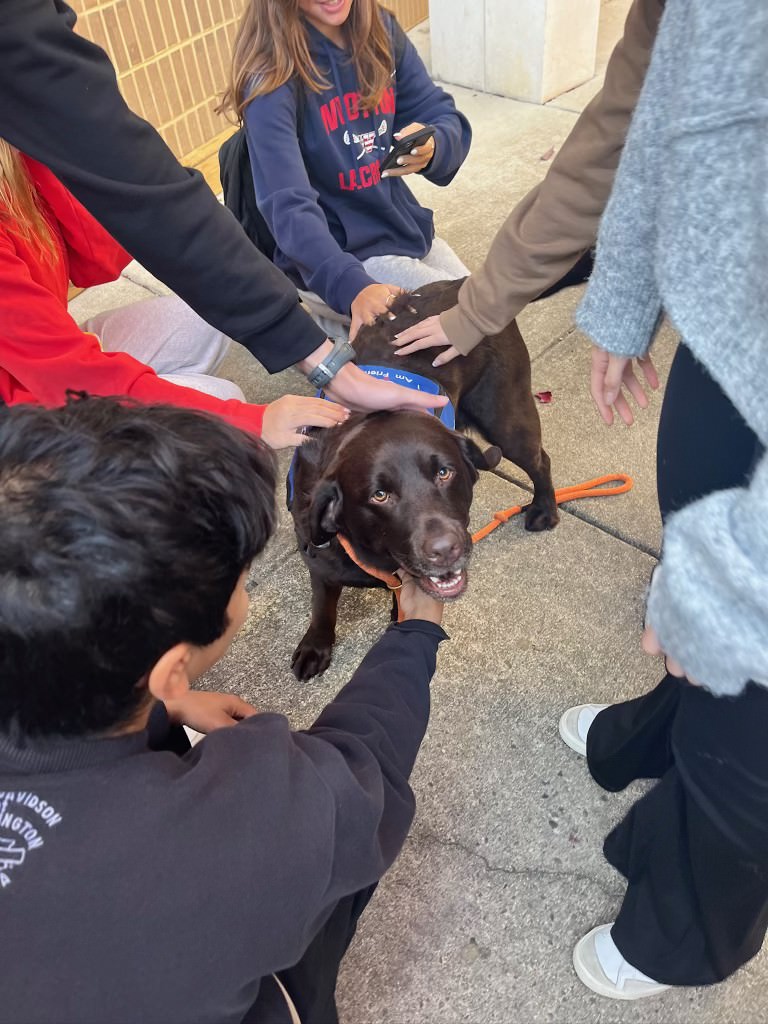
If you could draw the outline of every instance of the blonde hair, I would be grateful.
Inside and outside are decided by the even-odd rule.
[[[245,108],[256,96],[270,93],[296,76],[309,91],[320,92],[330,86],[311,56],[307,32],[301,16],[298,0],[248,0],[235,40],[229,84],[216,111],[233,115],[241,123]],[[390,82],[393,58],[390,38],[376,0],[354,0],[343,29],[359,84],[361,109],[372,110],[378,106]]]
[[[0,138],[0,221],[14,221],[14,232],[19,235],[27,242],[37,246],[41,252],[55,254],[56,248],[52,229],[42,209],[37,192],[24,165],[20,152],[4,140]]]

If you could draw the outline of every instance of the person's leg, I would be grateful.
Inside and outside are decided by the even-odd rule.
[[[586,750],[590,773],[602,788],[613,792],[622,790],[633,781],[643,778],[661,778],[673,763],[670,740],[671,729],[677,710],[682,683],[673,676],[666,675],[654,690],[640,697],[608,706],[594,720],[587,733]]]
[[[158,375],[174,383],[193,388],[226,400],[232,398],[244,400],[243,392],[233,383],[213,376],[231,346],[231,340],[200,318],[189,306],[176,296],[163,296],[134,303],[98,314],[81,325],[81,329],[98,337],[104,350],[124,352],[154,369]]]
[[[768,916],[768,825],[768,759],[764,738],[768,724],[768,691],[751,685],[738,699],[715,698],[706,691],[667,677],[653,693],[603,711],[595,719],[587,736],[587,750],[595,778],[610,789],[639,775],[663,774],[660,783],[636,804],[605,842],[605,857],[628,878],[627,894],[610,935],[624,961],[662,983],[679,985],[712,983],[725,978],[760,949]],[[666,390],[659,431],[658,460],[659,499],[663,518],[710,491],[745,484],[761,448],[756,438],[700,364],[681,346],[675,359]]]
[[[224,401],[234,399],[242,402],[246,401],[244,394],[238,385],[227,379],[206,374],[184,373],[177,374],[159,374],[163,379],[180,386],[190,388],[210,395]]]
[[[700,688],[684,683],[672,733],[675,764],[656,787],[638,802],[604,842],[605,858],[628,878],[627,892],[611,934],[625,960],[659,982],[676,985],[710,984],[726,978],[760,951],[768,925],[768,759],[764,745],[768,724],[768,689],[752,684],[737,698],[719,698]]]
[[[469,271],[443,239],[435,238],[431,249],[422,260],[404,256],[390,255],[371,257],[363,261],[363,265],[369,275],[378,282],[396,285],[408,291],[413,291],[425,284],[440,281],[457,279],[468,275]],[[315,293],[299,289],[299,294],[305,307],[318,325],[332,338],[347,340],[349,333],[350,317],[335,312]]]
[[[705,494],[746,483],[761,449],[758,440],[723,392],[681,342],[671,368],[660,418],[657,451],[657,478],[661,519]],[[587,751],[593,776],[608,789],[621,789],[635,778],[660,776],[671,761],[669,754],[669,736],[675,717],[679,686],[672,677],[666,677],[653,692],[635,700],[615,705],[598,715],[588,732]]]
[[[671,366],[660,417],[657,452],[657,484],[659,505],[662,519],[706,494],[732,487],[743,486],[748,482],[761,449],[756,437],[718,385],[697,361],[685,345],[681,343]]]
[[[375,884],[341,900],[323,926],[313,938],[299,962],[291,968],[278,972],[277,976],[294,1003],[302,1024],[337,1024],[338,1020],[335,998],[336,985],[341,962],[355,933],[359,918],[375,891]],[[289,1020],[287,1012],[283,1018],[281,1000],[273,984],[265,984],[256,1001],[244,1018],[242,1024],[262,1024],[265,1018],[271,1021]],[[272,1016],[266,1014],[267,1006]]]
[[[445,240],[436,236],[433,241],[432,247],[422,261],[427,266],[440,273],[445,280],[456,280],[468,276],[470,272]]]
[[[327,305],[319,295],[314,292],[298,289],[303,306],[312,318],[325,332],[328,337],[334,340],[348,340],[351,318],[337,312]]]
[[[363,261],[363,265],[369,275],[379,282],[396,285],[407,291],[414,291],[426,284],[441,281],[458,279],[468,275],[468,270],[444,240],[435,237],[431,251],[421,260],[409,257],[396,255],[387,255],[371,257]]]

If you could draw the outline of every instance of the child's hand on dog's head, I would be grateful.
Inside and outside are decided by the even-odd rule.
[[[400,598],[400,608],[403,614],[404,620],[415,619],[425,620],[440,626],[442,620],[444,604],[423,591],[415,578],[403,569],[399,569],[396,574],[402,579],[402,586],[399,592]]]

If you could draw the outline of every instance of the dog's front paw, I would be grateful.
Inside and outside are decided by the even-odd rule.
[[[333,640],[318,636],[310,626],[294,652],[291,661],[291,667],[294,674],[299,681],[307,681],[317,675],[321,675],[330,665],[333,645]]]
[[[525,529],[532,532],[539,532],[552,529],[559,523],[559,513],[554,502],[538,505],[535,501],[525,507]]]

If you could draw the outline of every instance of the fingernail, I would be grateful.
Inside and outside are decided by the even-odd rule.
[[[417,149],[413,149],[410,151],[410,155],[417,155]]]
[[[398,157],[397,159],[397,163],[399,166],[404,164],[404,158],[402,157]]]
[[[395,333],[394,338],[398,338],[400,337],[400,333],[403,333],[401,332],[397,333]]]
[[[388,177],[389,176],[389,172],[386,170],[382,172],[381,177],[384,178]]]

